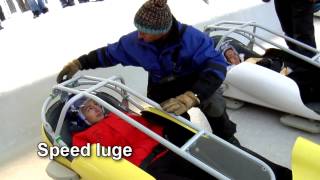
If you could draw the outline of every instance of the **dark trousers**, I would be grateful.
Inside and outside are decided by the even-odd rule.
[[[75,5],[74,0],[60,0],[61,4],[63,7],[66,6],[71,6]]]
[[[221,89],[217,89],[216,92],[207,99],[202,101],[199,106],[200,110],[203,112],[207,119],[211,127],[213,134],[214,134],[228,141],[231,137],[233,137],[236,132],[236,124],[231,121],[226,111],[226,106],[225,101],[222,95],[223,93]]]
[[[276,13],[277,13],[281,26],[286,35],[292,38],[302,42],[306,44],[316,48],[316,44],[315,40],[313,20],[313,4],[308,0],[274,0]],[[315,54],[311,52],[297,46],[287,41],[287,44],[289,48],[305,55],[309,56],[313,56]]]
[[[266,51],[266,53],[262,56],[268,59],[271,59],[273,63],[280,63],[282,68],[282,62],[285,66],[289,67],[294,71],[289,74],[288,73],[288,77],[295,81],[299,88],[300,93],[302,100],[304,103],[308,103],[319,102],[320,100],[320,83],[318,83],[318,77],[320,76],[320,72],[319,68],[304,61],[284,51],[278,49],[272,48],[271,48]],[[274,68],[270,66],[266,66],[262,65],[262,66],[275,70]],[[259,61],[257,64],[261,65]]]
[[[5,18],[1,5],[0,7],[0,21],[4,21],[5,19]]]
[[[191,179],[198,180],[209,180],[216,179],[199,168],[175,154],[169,151],[167,154],[160,158],[155,161],[145,170],[153,176],[158,180],[193,180]],[[238,147],[261,160],[267,164],[271,168],[275,175],[276,179],[283,180],[292,180],[292,173],[290,169],[281,166],[274,163],[270,161],[258,154],[244,147],[240,146]]]
[[[211,127],[214,134],[228,141],[233,136],[236,131],[236,124],[231,121],[230,120],[225,110],[226,106],[224,99],[222,96],[222,91],[218,90],[208,98],[202,101],[199,106],[200,110],[204,113]],[[187,76],[168,82],[156,85],[149,82],[148,87],[148,97],[156,102],[161,103],[169,98],[173,98],[187,91],[192,89],[192,86],[197,79],[197,75],[190,75],[192,76]]]

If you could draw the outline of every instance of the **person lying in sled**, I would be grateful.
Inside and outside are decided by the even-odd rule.
[[[263,56],[259,57],[250,57],[247,59],[245,59],[245,55],[243,53],[239,53],[234,46],[230,44],[230,41],[226,41],[220,46],[220,50],[228,64],[228,70],[229,70],[234,66],[240,64],[240,63],[245,61],[257,64],[285,75],[288,75],[293,70],[289,67],[284,65],[284,62],[278,58],[274,58],[268,57],[268,49],[266,52]]]
[[[230,44],[230,41],[226,41],[220,48],[220,50],[225,58],[228,64],[229,64],[227,68],[228,70],[244,61],[254,63],[277,72],[286,76],[290,78],[296,82],[299,88],[302,101],[305,103],[314,102],[320,102],[320,85],[317,79],[320,74],[320,69],[312,65],[301,60],[294,56],[279,49],[271,48],[266,50],[262,56],[258,57],[247,57],[243,53],[238,53],[237,49],[242,47],[236,47]],[[247,59],[243,58],[246,57]]]
[[[163,148],[159,149],[160,143],[150,137],[129,124],[112,112],[105,114],[103,108],[92,99],[82,98],[74,103],[68,111],[69,117],[72,114],[73,119],[69,120],[71,129],[73,132],[72,142],[74,146],[80,147],[84,146],[88,143],[94,144],[99,143],[103,146],[131,146],[133,151],[132,156],[125,158],[135,165],[140,167],[153,176],[158,179],[214,179],[213,177],[167,149]],[[273,163],[259,155],[239,145],[239,147],[268,164],[274,172],[277,179],[292,179],[291,170]],[[165,137],[165,132],[170,132],[173,130],[165,131],[166,126],[148,120],[143,117],[136,114],[124,112],[130,117],[159,135]],[[177,136],[181,135],[181,132],[174,135]]]

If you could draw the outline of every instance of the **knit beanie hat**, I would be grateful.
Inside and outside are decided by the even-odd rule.
[[[134,24],[138,30],[138,31],[150,34],[156,34],[165,33],[169,31],[172,25],[172,15],[169,7],[167,4],[167,0],[148,0],[147,2],[143,4],[136,14],[134,20]]]
[[[225,54],[227,50],[232,49],[235,53],[236,54],[239,56],[240,60],[241,60],[241,59],[237,50],[230,44],[231,40],[227,41],[226,41],[222,43],[219,49],[222,54],[224,57],[227,63],[230,64],[230,63],[227,59],[226,55]]]

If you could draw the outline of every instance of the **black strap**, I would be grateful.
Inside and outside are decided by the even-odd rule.
[[[165,150],[167,149],[160,144],[155,147],[154,148],[152,152],[144,159],[140,165],[140,169],[141,168],[145,170],[154,158],[159,154]]]
[[[215,69],[221,71],[225,76],[226,74],[226,68],[223,66],[219,64],[215,63],[208,63],[207,66],[207,68],[210,68]]]

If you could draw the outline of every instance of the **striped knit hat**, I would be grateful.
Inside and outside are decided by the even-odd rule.
[[[148,0],[147,2],[143,4],[136,14],[134,20],[134,24],[138,30],[138,31],[150,34],[156,34],[165,33],[169,31],[172,25],[172,15],[169,7],[167,4],[167,0]]]

